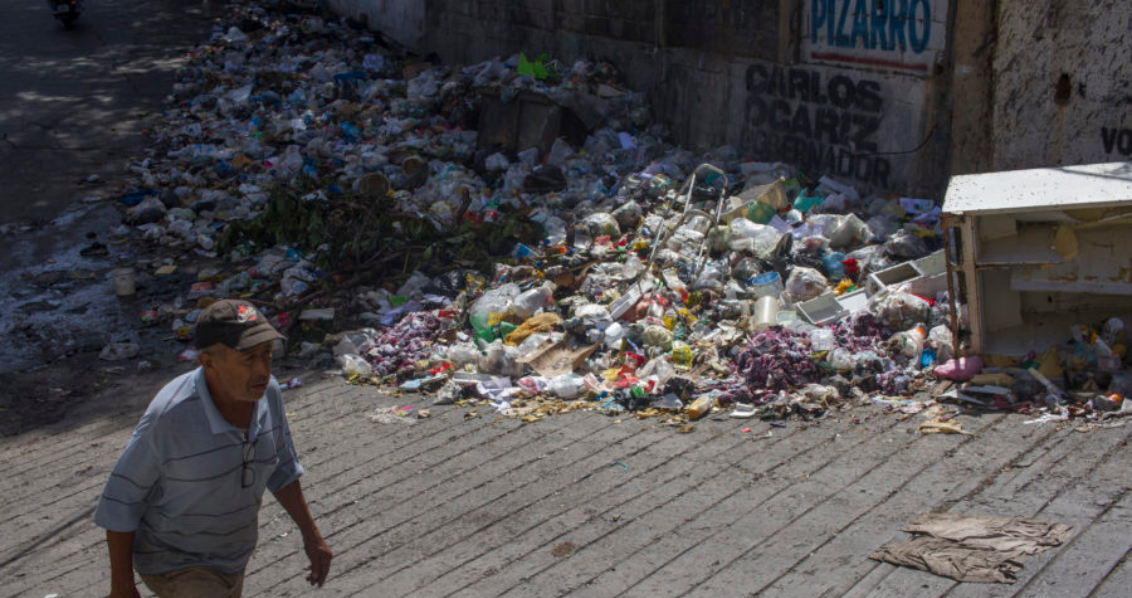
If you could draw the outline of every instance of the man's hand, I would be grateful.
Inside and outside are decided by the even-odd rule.
[[[303,538],[305,551],[311,563],[310,570],[307,580],[313,585],[322,586],[327,577],[332,559],[332,554],[315,524],[303,494],[300,482],[295,480],[275,493],[276,498],[299,527]]]
[[[310,561],[310,567],[311,571],[306,578],[308,582],[312,585],[322,586],[326,579],[329,571],[333,554],[320,535],[314,537],[304,541],[304,545],[305,551]]]
[[[128,587],[120,588],[113,586],[110,594],[108,598],[141,598],[136,586],[134,585],[129,585]]]

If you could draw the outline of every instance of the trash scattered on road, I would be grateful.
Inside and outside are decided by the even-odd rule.
[[[418,418],[415,412],[415,407],[411,406],[394,406],[390,407],[380,407],[369,413],[367,416],[369,420],[375,423],[386,424],[404,424],[409,425],[417,423]]]

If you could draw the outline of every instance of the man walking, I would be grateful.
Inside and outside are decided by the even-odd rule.
[[[196,335],[200,367],[171,381],[151,402],[108,480],[95,512],[95,523],[106,529],[111,565],[111,598],[138,596],[133,569],[159,598],[240,598],[245,567],[255,547],[258,533],[258,513],[264,489],[268,488],[300,528],[311,569],[306,580],[321,587],[327,576],[332,556],[311,515],[298,480],[304,470],[297,460],[278,384],[270,374],[273,341],[282,337],[249,302],[221,299],[204,309],[197,320]]]

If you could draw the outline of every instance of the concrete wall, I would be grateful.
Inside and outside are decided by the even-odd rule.
[[[995,170],[1132,159],[1132,4],[1125,0],[1101,0],[1093,3],[1067,0],[1005,0],[999,3],[997,42],[993,60],[994,94],[993,137]]]
[[[412,48],[421,48],[425,32],[426,1],[420,0],[329,0],[329,5],[336,13],[352,17],[367,22],[371,28],[380,31],[385,35],[403,45]]]
[[[1071,0],[525,0],[331,0],[347,12],[365,10],[372,25],[420,52],[436,52],[448,62],[470,63],[523,51],[530,55],[544,52],[567,63],[583,58],[614,63],[632,88],[649,93],[656,118],[668,124],[680,144],[700,150],[731,143],[753,159],[789,161],[814,174],[832,174],[862,187],[939,197],[951,173],[1118,159],[1132,153],[1130,11],[1127,0],[1102,0],[1070,11]]]

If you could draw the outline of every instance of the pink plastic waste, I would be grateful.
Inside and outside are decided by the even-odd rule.
[[[980,356],[973,356],[971,357],[963,357],[956,359],[952,359],[936,367],[934,371],[937,378],[958,381],[967,381],[971,379],[983,369],[983,362]]]

